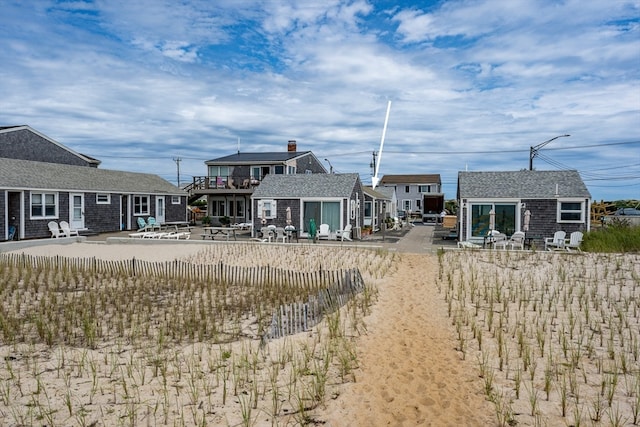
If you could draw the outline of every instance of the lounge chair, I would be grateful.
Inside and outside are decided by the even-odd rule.
[[[555,232],[553,238],[545,238],[545,250],[551,250],[564,249],[566,232],[561,230]]]
[[[60,221],[60,227],[62,231],[66,237],[77,236],[79,236],[79,231],[76,229],[72,229],[67,221]]]
[[[352,224],[348,223],[343,230],[337,230],[336,233],[336,238],[340,238],[341,241],[348,240],[348,241],[352,241],[351,236]]]
[[[51,237],[53,238],[57,238],[64,237],[64,233],[63,232],[60,228],[57,222],[53,221],[48,222],[48,227],[51,233]]]
[[[564,246],[564,247],[567,251],[571,251],[573,249],[578,250],[576,251],[581,252],[580,246],[582,242],[583,237],[583,233],[579,231],[575,231],[570,234],[570,236],[569,240],[565,241]]]
[[[320,224],[318,231],[317,238],[320,239],[325,239],[329,240],[330,236],[330,229],[328,224]]]

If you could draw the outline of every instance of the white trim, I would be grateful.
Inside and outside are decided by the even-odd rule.
[[[29,213],[29,220],[57,219],[59,215],[59,192],[50,192],[38,190],[39,191],[35,191],[31,190],[33,191],[29,191],[29,207],[28,205]],[[43,209],[43,216],[32,216],[33,208],[33,194],[44,196],[54,194],[54,199],[55,211],[54,215],[46,215],[46,207],[45,198],[43,197],[42,205]]]
[[[99,205],[107,205],[111,204],[111,194],[109,193],[96,193],[96,204]],[[100,201],[100,196],[106,196],[107,200],[105,201]]]
[[[557,208],[556,219],[557,223],[585,223],[585,199],[567,198],[557,199]],[[565,213],[580,213],[580,220],[562,220],[560,215],[564,212]],[[564,203],[580,203],[580,210],[562,210],[560,206]]]

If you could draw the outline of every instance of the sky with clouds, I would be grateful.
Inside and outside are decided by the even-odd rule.
[[[379,149],[388,101],[392,104],[378,174],[440,173],[447,198],[455,198],[458,171],[516,170],[529,168],[529,148],[564,134],[541,149],[533,167],[540,170],[578,169],[595,200],[640,198],[640,0],[464,0],[442,1],[290,0],[98,0],[92,1],[4,0],[0,20],[0,126],[26,124],[77,151],[102,160],[102,168],[155,173],[176,183],[179,157],[181,183],[206,174],[205,160],[242,152],[285,151],[289,139],[295,139],[299,150],[311,150],[329,169],[329,162],[337,172],[358,172],[366,185],[372,181],[371,154]]]

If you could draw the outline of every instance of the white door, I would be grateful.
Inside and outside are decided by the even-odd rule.
[[[85,229],[84,216],[84,198],[83,194],[70,194],[70,218],[69,222],[72,229]]]
[[[157,196],[156,199],[156,214],[155,218],[157,223],[162,224],[165,222],[165,197],[163,196]]]

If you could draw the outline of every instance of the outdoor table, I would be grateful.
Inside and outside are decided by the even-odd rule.
[[[525,236],[524,244],[524,248],[527,249],[531,249],[532,245],[533,245],[533,241],[542,239],[542,237],[540,236],[530,235],[532,236]]]
[[[292,243],[292,239],[294,235],[297,243],[298,241],[298,231],[295,227],[291,226],[285,226],[284,229],[287,236],[287,240]]]
[[[202,229],[206,232],[203,234],[201,234],[203,240],[207,238],[214,240],[217,235],[220,235],[225,237],[228,242],[229,237],[233,237],[234,240],[236,240],[236,228],[230,227],[205,227]]]

